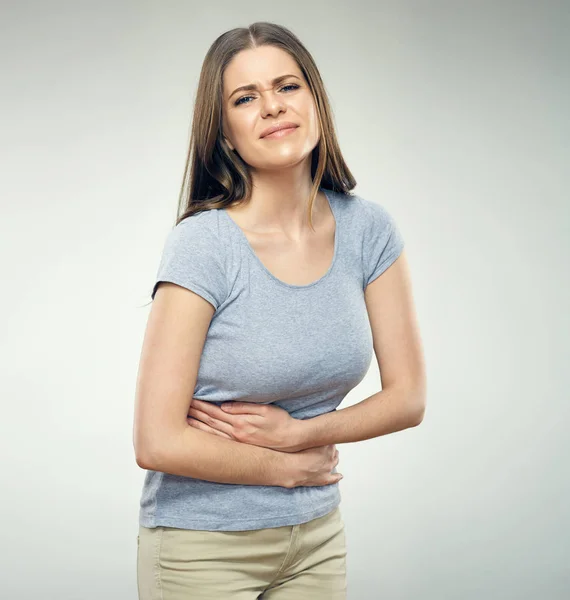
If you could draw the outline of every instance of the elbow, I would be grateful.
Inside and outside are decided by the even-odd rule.
[[[412,411],[410,411],[410,426],[415,427],[421,424],[423,420],[425,412],[425,404],[418,408],[417,407]]]
[[[168,457],[172,457],[175,452],[174,446],[179,439],[182,431],[192,427],[186,424],[180,429],[170,428],[166,434],[160,434],[155,428],[152,432],[147,432],[145,436],[141,434],[135,437],[134,444],[136,464],[143,469],[168,472],[169,464],[173,461]]]
[[[157,451],[152,451],[146,448],[135,448],[135,459],[137,464],[141,469],[150,470],[156,470],[155,468],[159,462],[158,455]]]
[[[155,440],[152,442],[146,439],[135,439],[134,445],[135,457],[136,462],[139,467],[146,470],[161,470],[157,467],[163,464],[163,459],[164,453],[161,445]]]
[[[135,453],[135,457],[136,463],[141,469],[148,470],[153,470],[149,460],[148,460],[146,456],[142,456],[141,454],[137,453]]]
[[[426,406],[426,387],[424,383],[423,385],[417,387],[414,392],[410,396],[411,399],[409,404],[411,408],[409,410],[410,426],[415,427],[422,423],[425,414]]]
[[[134,430],[133,441],[136,463],[141,469],[167,472],[172,463],[173,457],[177,454],[184,432],[193,428],[185,422],[176,424],[168,423],[160,427],[147,425],[136,424]]]

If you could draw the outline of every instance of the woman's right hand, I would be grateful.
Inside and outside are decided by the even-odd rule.
[[[315,447],[288,454],[292,462],[292,467],[290,473],[290,479],[285,487],[289,488],[293,488],[301,486],[322,486],[337,483],[343,476],[339,473],[330,472],[335,468],[339,461],[339,453],[334,443],[328,445]]]

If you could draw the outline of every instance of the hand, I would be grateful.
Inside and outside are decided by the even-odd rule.
[[[259,404],[244,402],[226,402],[219,407],[214,403],[202,401],[193,397],[186,422],[192,427],[230,439],[241,442],[264,447],[284,452],[297,452],[300,448],[299,444],[302,421],[291,417],[287,411],[277,406],[269,404]]]
[[[292,466],[289,472],[289,478],[284,487],[290,488],[302,486],[320,486],[338,483],[343,478],[342,474],[332,472],[339,462],[339,452],[334,443],[328,445],[306,449],[291,455],[293,461]]]

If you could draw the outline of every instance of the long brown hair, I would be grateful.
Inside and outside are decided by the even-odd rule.
[[[224,33],[215,40],[206,54],[201,71],[196,95],[190,140],[179,199],[176,223],[193,214],[206,210],[220,208],[248,201],[252,191],[252,182],[248,165],[226,143],[222,135],[223,73],[234,56],[241,51],[267,45],[275,46],[289,53],[296,61],[306,80],[315,100],[321,134],[319,142],[313,151],[311,159],[311,175],[313,183],[308,211],[309,223],[312,228],[312,209],[319,187],[347,193],[355,187],[356,183],[341,154],[334,127],[332,113],[323,82],[313,58],[298,38],[288,28],[269,22],[256,22],[247,27],[235,28]]]

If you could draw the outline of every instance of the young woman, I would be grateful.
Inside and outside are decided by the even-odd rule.
[[[143,344],[136,393],[134,444],[138,465],[147,470],[140,506],[137,571],[139,599],[229,598],[233,600],[346,599],[346,541],[340,505],[337,443],[356,442],[418,425],[424,416],[425,374],[402,236],[391,215],[378,203],[349,192],[356,183],[341,155],[324,86],[311,55],[291,31],[275,24],[263,22],[225,32],[211,46],[203,64],[196,98],[192,132],[177,222],[167,237],[152,294],[153,300]],[[336,411],[344,396],[365,377],[375,350],[384,388],[356,405]]]

